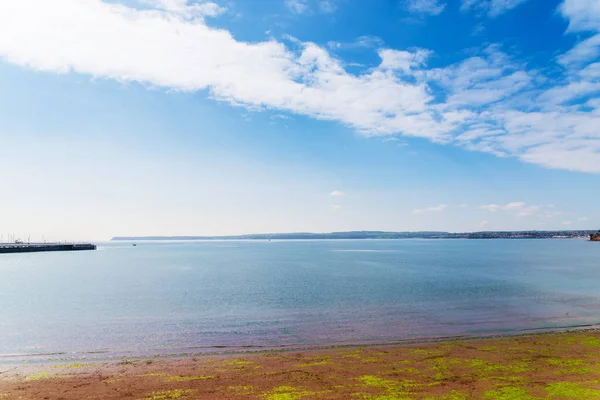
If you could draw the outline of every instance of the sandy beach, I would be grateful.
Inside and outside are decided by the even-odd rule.
[[[360,346],[316,350],[268,351],[203,357],[128,359],[115,362],[93,363],[77,363],[7,366],[0,367],[0,400],[30,399],[104,399],[166,400],[171,399],[256,399],[279,400],[314,399],[444,399],[448,400],[483,399],[600,399],[600,331],[557,333],[479,340],[451,341],[431,344],[395,346]]]

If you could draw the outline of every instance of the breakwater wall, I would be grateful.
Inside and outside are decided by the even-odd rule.
[[[13,253],[45,252],[52,251],[73,251],[96,250],[96,245],[88,243],[45,243],[41,244],[0,244],[0,254]]]

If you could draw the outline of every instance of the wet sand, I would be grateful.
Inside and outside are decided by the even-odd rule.
[[[479,340],[451,341],[432,344],[397,346],[361,346],[302,351],[272,351],[192,358],[153,358],[100,363],[76,363],[10,366],[0,366],[0,400],[33,399],[60,399],[64,400],[97,399],[165,400],[172,399],[255,399],[278,400],[315,399],[440,399],[453,400],[476,399],[506,400],[513,399],[600,399],[600,331],[589,331]]]

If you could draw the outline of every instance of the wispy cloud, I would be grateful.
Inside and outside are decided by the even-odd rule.
[[[443,204],[441,204],[437,206],[428,207],[419,209],[415,209],[413,210],[413,214],[437,213],[441,212],[447,209],[447,205]]]
[[[384,41],[380,38],[376,36],[365,35],[358,37],[354,42],[345,42],[329,41],[327,44],[328,47],[333,50],[340,49],[345,49],[368,48],[379,48],[384,45]]]
[[[543,219],[551,219],[555,218],[564,214],[564,212],[560,211],[550,210],[546,209],[539,213],[539,217]]]
[[[330,193],[330,196],[337,197],[347,196],[345,195],[347,194],[341,191],[335,190]]]
[[[595,0],[564,0],[559,7],[560,12],[569,20],[569,31],[600,31],[600,3]]]
[[[335,211],[341,210],[342,206],[341,208],[341,205],[339,205],[335,204],[337,205],[332,205],[331,208]]]
[[[538,206],[534,205],[535,206],[528,206],[521,208],[517,214],[517,216],[524,217],[530,216],[535,214],[539,212],[542,208],[542,206]]]
[[[408,10],[413,13],[425,15],[438,15],[442,13],[446,7],[446,3],[441,0],[405,0],[405,3]]]
[[[382,39],[376,36],[370,35],[364,35],[359,37],[358,37],[355,42],[353,42],[354,45],[359,47],[370,48],[374,48],[383,46],[384,42]]]
[[[505,211],[515,210],[519,210],[523,209],[526,205],[526,203],[522,202],[512,202],[505,205],[498,205],[494,204],[484,205],[480,206],[480,209],[485,210],[492,212]]]
[[[224,13],[226,9],[213,2],[208,1],[188,4],[188,0],[138,0],[143,4],[155,7],[162,10],[173,12],[186,17],[202,17],[200,16],[214,17]]]
[[[600,33],[584,40],[567,52],[558,57],[558,62],[564,66],[569,67],[585,65],[588,62],[597,59],[600,54]]]
[[[332,0],[323,0],[319,2],[319,10],[324,13],[332,13],[336,11],[337,7],[336,3]]]
[[[529,0],[492,0],[489,9],[488,15],[493,18],[498,16],[502,14],[515,8]]]
[[[528,217],[532,216],[541,219],[552,219],[565,213],[555,210],[555,206],[551,204],[547,205],[529,205],[524,202],[511,202],[504,205],[491,204],[479,206],[479,209],[491,212],[492,213],[505,212],[509,212],[519,217]]]
[[[485,12],[489,17],[494,18],[506,12],[515,8],[528,0],[462,0],[461,11],[466,11],[473,10],[477,12]]]
[[[308,11],[309,11],[309,7],[308,2],[307,0],[285,0],[285,4],[288,9],[294,13],[298,14],[302,14]]]
[[[477,36],[484,32],[485,30],[485,25],[482,23],[478,23],[473,29],[471,33],[472,36]]]
[[[293,118],[287,115],[279,114],[275,114],[270,117],[271,119],[275,119],[288,120]]]
[[[337,10],[337,4],[336,0],[320,0],[315,3],[308,0],[285,0],[285,5],[292,13],[297,14],[311,14],[315,12],[319,12],[324,14],[328,14],[333,13]]]
[[[63,0],[57,1],[22,0],[0,2],[0,56],[7,62],[41,71],[76,73],[186,92],[208,91],[213,99],[254,110],[269,110],[340,122],[367,136],[401,135],[423,137],[437,143],[454,145],[503,157],[512,157],[549,168],[600,173],[600,103],[597,99],[600,68],[593,63],[597,48],[595,40],[587,39],[557,57],[555,66],[566,65],[560,72],[547,75],[506,53],[500,45],[492,45],[459,62],[432,69],[427,66],[427,49],[384,49],[374,41],[369,42],[379,48],[380,62],[355,73],[325,48],[314,43],[295,40],[290,47],[289,41],[246,42],[238,40],[227,30],[212,28],[206,20],[220,15],[224,9],[212,2],[188,3],[182,0],[154,1],[153,10],[137,9],[98,0]],[[600,34],[600,3],[592,0],[564,0],[559,11],[569,22],[569,31]],[[516,1],[488,2],[489,9],[505,10],[516,6]],[[296,12],[305,13],[308,2],[297,0],[286,3]],[[434,86],[444,93],[439,97],[432,95]],[[440,8],[440,2],[428,2]]]

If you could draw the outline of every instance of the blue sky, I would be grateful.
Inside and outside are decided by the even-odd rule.
[[[42,239],[104,239],[116,235],[196,235],[302,231],[379,230],[415,230],[600,229],[598,198],[600,163],[600,3],[596,0],[406,0],[372,1],[330,0],[199,1],[169,0],[0,0],[0,167],[4,173],[0,203],[0,233]]]

